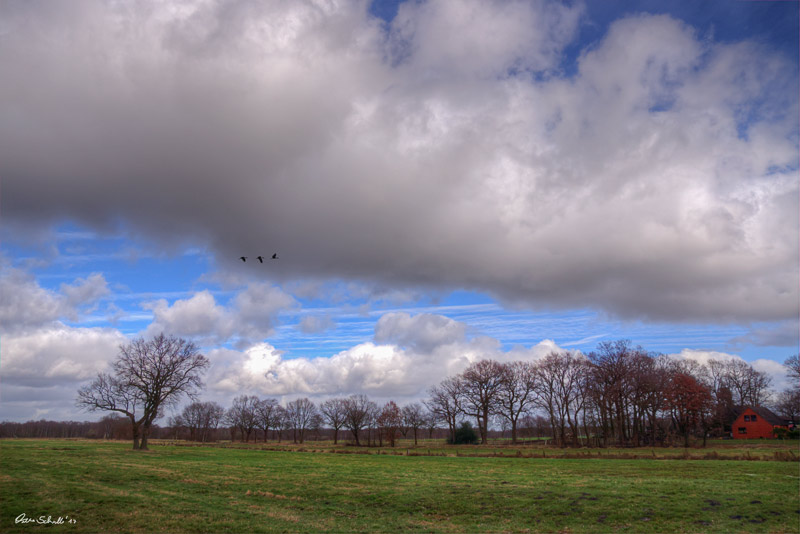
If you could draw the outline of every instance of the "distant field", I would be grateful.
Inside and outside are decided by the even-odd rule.
[[[0,440],[0,532],[400,532],[751,532],[800,533],[800,464],[795,461],[700,461],[588,458],[413,456],[382,454],[312,454],[233,447],[192,447],[156,444],[150,452],[134,452],[124,442]],[[14,524],[23,512],[29,518],[64,516],[64,525]]]

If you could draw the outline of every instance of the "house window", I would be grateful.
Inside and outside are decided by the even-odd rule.
[[[744,421],[746,422],[750,422],[750,417],[749,415],[745,415],[744,417]]]
[[[747,432],[747,431],[746,427],[739,427],[738,429],[738,433],[741,434],[746,434]]]
[[[757,416],[756,415],[752,415],[750,419],[751,422],[755,422],[757,420]]]

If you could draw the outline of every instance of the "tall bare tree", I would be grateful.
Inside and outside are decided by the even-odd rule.
[[[517,443],[517,430],[520,417],[530,409],[536,399],[535,384],[536,373],[534,363],[518,361],[504,365],[503,381],[498,395],[497,406],[497,415],[505,420],[510,425],[512,442]]]
[[[684,438],[684,446],[689,447],[689,437],[691,432],[701,426],[705,412],[710,408],[712,397],[710,388],[688,373],[678,370],[672,374],[666,388],[667,402],[670,409],[672,418],[678,431]]]
[[[400,409],[394,401],[390,401],[383,406],[377,418],[376,422],[379,434],[379,440],[381,444],[384,436],[391,447],[395,446],[396,440],[401,428],[403,421]]]
[[[418,432],[426,423],[425,411],[422,405],[418,403],[412,403],[402,408],[401,413],[403,420],[403,425],[407,428],[412,430],[414,439],[415,446],[418,444]]]
[[[276,398],[266,398],[258,401],[255,407],[255,417],[257,426],[264,432],[264,442],[268,441],[268,433],[271,428],[276,428],[279,424],[281,415],[279,409],[280,407]]]
[[[320,406],[320,412],[325,422],[333,428],[334,432],[334,444],[338,444],[338,435],[339,431],[345,424],[347,412],[347,403],[346,399],[340,398],[334,398],[325,401]]]
[[[787,377],[789,378],[791,387],[795,389],[800,389],[800,355],[796,354],[791,356],[784,361],[784,365],[787,369]]]
[[[800,417],[800,362],[797,355],[793,355],[785,360],[784,365],[787,370],[787,376],[790,381],[789,387],[777,396],[775,405],[776,411],[784,417],[796,423]]]
[[[435,420],[445,421],[448,426],[450,437],[450,441],[454,442],[458,416],[463,413],[462,407],[463,393],[462,385],[460,377],[448,377],[437,386],[431,387],[428,391],[429,399],[422,401],[434,417],[431,423],[435,424]]]
[[[229,425],[233,426],[239,429],[242,441],[247,442],[253,431],[258,424],[257,412],[256,411],[260,400],[255,396],[242,395],[234,398],[231,408],[226,412],[226,419]]]
[[[295,443],[303,443],[306,431],[312,427],[318,414],[315,404],[307,398],[301,398],[288,403],[286,407],[287,416],[291,424],[291,428],[293,431],[293,439]]]
[[[571,417],[579,411],[580,407],[577,403],[581,395],[581,381],[585,366],[582,358],[568,352],[564,353],[552,352],[538,362],[536,383],[539,404],[548,412],[556,443],[563,447],[567,446],[567,426],[571,431],[573,444],[577,444],[579,430],[576,417]]]
[[[191,398],[203,387],[201,376],[209,365],[208,359],[200,353],[197,345],[183,339],[161,334],[149,341],[139,338],[120,346],[117,358],[112,365],[113,374],[101,374],[90,384],[81,388],[78,393],[77,405],[90,411],[113,411],[125,414],[131,422],[133,433],[133,448],[145,450],[153,422],[162,415],[164,409],[175,405],[185,394]]]
[[[461,382],[464,402],[462,408],[465,414],[475,417],[478,425],[482,445],[487,442],[489,421],[491,415],[497,411],[498,403],[501,389],[505,381],[506,369],[502,364],[492,360],[481,360],[470,365],[461,375]]]
[[[725,362],[725,381],[733,394],[734,404],[742,406],[747,405],[756,406],[760,406],[767,401],[769,394],[769,388],[771,380],[767,375],[754,369],[749,363],[742,360],[737,359]]]
[[[374,402],[370,401],[366,395],[359,394],[348,397],[345,402],[346,412],[345,421],[344,425],[352,434],[357,446],[361,446],[360,439],[361,432],[371,424],[371,420],[374,412],[378,410]]]

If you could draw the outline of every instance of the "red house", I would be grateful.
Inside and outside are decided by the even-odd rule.
[[[788,430],[788,425],[778,416],[768,409],[763,407],[742,407],[739,412],[738,416],[731,425],[732,433],[734,439],[759,439],[757,438],[771,439],[775,437],[773,433],[773,428],[784,428]]]

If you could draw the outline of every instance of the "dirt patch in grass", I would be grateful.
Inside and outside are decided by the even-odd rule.
[[[279,510],[270,510],[266,512],[266,515],[271,518],[293,523],[297,523],[300,521],[300,517],[298,515],[285,510]]]

